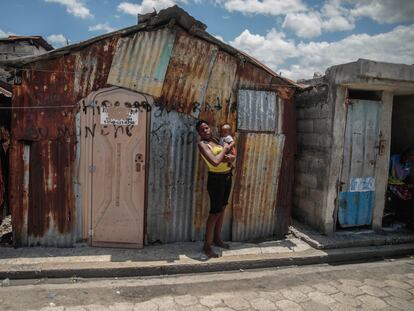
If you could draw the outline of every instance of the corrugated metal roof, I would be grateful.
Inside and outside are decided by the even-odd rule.
[[[198,117],[200,112],[196,107],[201,106],[204,100],[209,79],[211,73],[218,49],[216,46],[205,41],[196,38],[184,32],[179,32],[176,39],[161,96],[159,102],[171,110],[174,110]]]
[[[147,221],[147,235],[149,243],[157,241],[166,242],[187,241],[191,239],[193,198],[194,188],[194,179],[197,143],[197,134],[194,129],[195,120],[188,116],[174,111],[168,112],[160,107],[156,107],[152,112],[151,125],[149,171]]]
[[[240,133],[239,143],[237,165],[233,198],[233,216],[232,237],[233,241],[253,240],[253,239],[269,237],[275,234],[276,216],[276,209],[277,193],[283,150],[285,136],[281,135],[250,133]]]
[[[276,132],[277,128],[278,113],[277,96],[275,92],[271,92],[248,90],[239,90],[238,95],[238,110],[237,129],[241,130],[257,132]]]
[[[156,31],[146,32],[138,32],[132,37],[121,39],[116,53],[114,57],[108,79],[108,84],[116,85],[157,97],[160,96],[175,40],[175,31],[168,28]]]
[[[95,43],[109,38],[113,36],[126,36],[143,31],[153,30],[156,27],[162,27],[180,29],[184,29],[191,32],[192,36],[200,39],[213,45],[218,49],[222,50],[239,59],[247,64],[260,70],[267,75],[278,79],[276,84],[283,84],[287,87],[291,87],[296,88],[301,86],[293,81],[279,75],[257,60],[252,57],[217,39],[204,30],[201,22],[195,20],[183,10],[177,7],[172,7],[161,11],[156,15],[145,22],[110,33],[95,37],[85,41],[60,48],[38,56],[33,56],[21,58],[14,60],[2,61],[1,64],[12,67],[21,67],[33,62],[43,60],[56,58],[71,53],[81,50]]]

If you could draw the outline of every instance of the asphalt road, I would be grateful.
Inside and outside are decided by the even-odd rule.
[[[0,289],[0,310],[57,310],[61,311],[108,310],[211,310],[219,311],[232,310],[313,310],[317,311],[342,310],[414,310],[414,258],[403,259],[335,266],[325,265],[216,273],[120,279],[79,279],[29,280],[3,281],[3,285]]]

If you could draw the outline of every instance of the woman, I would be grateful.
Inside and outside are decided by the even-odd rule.
[[[219,257],[212,249],[212,245],[228,249],[229,245],[224,243],[220,237],[224,216],[224,209],[227,204],[231,188],[232,178],[231,167],[227,164],[234,161],[235,156],[231,154],[227,154],[234,145],[234,143],[221,145],[212,136],[212,132],[207,122],[203,120],[199,120],[196,125],[196,129],[201,139],[198,145],[199,150],[202,157],[208,167],[208,177],[207,188],[210,199],[210,211],[206,226],[205,242],[203,248],[204,253],[209,257]]]

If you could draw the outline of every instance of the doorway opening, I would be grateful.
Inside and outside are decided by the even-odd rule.
[[[390,161],[389,164],[389,176],[386,194],[386,200],[384,209],[383,224],[383,228],[400,229],[414,229],[414,133],[413,129],[414,117],[414,95],[403,95],[399,96],[394,96],[393,103],[391,131]]]
[[[0,107],[4,109],[0,109],[0,246],[4,245],[8,246],[12,244],[12,228],[11,213],[9,201],[9,156],[10,136],[11,110],[4,108],[11,107],[11,95],[10,95],[0,92]],[[8,85],[4,83],[0,83],[0,87],[4,87],[8,89]]]

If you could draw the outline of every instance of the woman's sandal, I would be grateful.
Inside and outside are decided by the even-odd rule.
[[[220,240],[221,241],[215,241],[214,240],[213,245],[224,249],[230,249],[230,245]]]
[[[218,254],[215,253],[211,248],[212,247],[205,248],[207,247],[203,247],[203,251],[206,256],[210,258],[217,258],[219,257]]]

